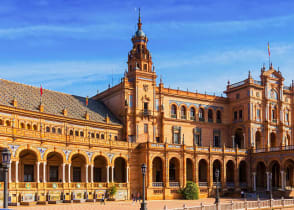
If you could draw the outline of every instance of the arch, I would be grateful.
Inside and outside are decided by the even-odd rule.
[[[77,152],[73,154],[70,157],[71,167],[71,176],[72,182],[85,182],[86,180],[86,170],[87,160],[88,158],[81,153]]]
[[[6,126],[11,126],[11,124],[10,120],[6,120],[5,123]]]
[[[152,162],[152,182],[163,182],[163,162],[161,158],[159,157],[155,157]]]
[[[266,168],[265,164],[261,161],[257,163],[256,170],[256,184],[257,188],[261,189],[262,191],[266,186],[266,179],[267,181],[266,172]]]
[[[229,160],[226,164],[226,181],[229,185],[232,184],[234,185],[235,169],[235,165],[233,161],[231,160]]]
[[[218,111],[217,109],[216,116],[217,123],[222,123],[222,113],[219,109]]]
[[[201,159],[199,162],[198,167],[198,172],[199,182],[207,182],[208,180],[208,163],[205,159]]]
[[[190,120],[195,120],[196,118],[196,109],[194,107],[190,107]]]
[[[208,122],[213,122],[213,110],[212,109],[208,109]]]
[[[127,165],[126,160],[122,157],[117,157],[114,161],[114,182],[119,183],[125,183],[126,181],[126,173]]]
[[[172,103],[170,111],[171,117],[172,118],[177,118],[177,107],[174,103],[173,105]]]
[[[94,182],[106,182],[107,180],[107,170],[109,170],[108,165],[108,161],[106,157],[102,155],[96,155],[94,159],[93,158],[94,174]]]
[[[69,161],[71,161],[72,157],[77,154],[82,155],[86,162],[85,163],[85,164],[89,164],[89,160],[88,155],[83,151],[78,151],[80,150],[72,152],[71,152],[68,158]]]
[[[261,132],[260,131],[256,131],[255,136],[255,145],[256,149],[260,149],[264,146],[262,146],[261,136]]]
[[[47,171],[46,179],[50,182],[62,182],[62,173],[64,173],[62,170],[62,163],[64,163],[64,158],[62,154],[58,152],[54,151],[50,151],[52,152],[47,153],[46,158],[46,173]],[[43,179],[44,181],[44,176]],[[44,165],[43,166],[44,168]]]
[[[35,123],[33,126],[33,130],[36,131],[38,130],[38,127]]]
[[[246,185],[247,181],[247,164],[245,160],[242,160],[239,164],[239,182],[242,187],[242,184]]]
[[[15,155],[16,158],[19,159],[19,154],[24,150],[29,150],[33,151],[36,155],[37,157],[37,161],[41,161],[41,156],[39,150],[35,148],[28,145],[25,145],[21,146],[16,150]]]
[[[66,157],[63,151],[59,149],[53,148],[55,149],[47,149],[44,154],[43,159],[43,160],[47,160],[47,157],[49,153],[55,152],[59,154],[59,156],[60,154],[62,158],[62,162],[65,163],[66,161]]]
[[[271,132],[270,137],[270,147],[277,147],[276,134],[273,132]]]
[[[290,159],[286,159],[282,165],[284,169],[284,172],[286,177],[285,181],[285,185],[286,189],[288,188],[292,189],[294,186],[294,160]]]
[[[48,126],[46,126],[46,132],[50,132],[50,127]]]
[[[187,115],[186,114],[186,108],[183,104],[180,109],[181,111],[181,119],[186,119]]]
[[[31,130],[31,124],[29,123],[27,123],[27,127],[25,127],[29,130]]]
[[[271,185],[274,189],[279,187],[280,185],[280,165],[278,161],[277,160],[273,160],[270,164],[270,167],[269,167],[271,174]]]
[[[186,160],[186,180],[189,181],[193,181],[193,174],[194,168],[193,170],[194,166],[193,168],[193,163],[192,159],[188,158]]]
[[[220,160],[216,159],[215,161],[214,159],[213,166],[213,182],[217,182],[216,176],[216,172],[217,168],[219,171],[219,175],[218,182],[222,181],[221,180],[222,175],[221,171],[222,173],[221,168],[221,164]]]
[[[101,156],[105,158],[107,162],[107,165],[111,165],[111,164],[108,157],[105,153],[99,152],[100,153],[96,152],[92,155],[90,162],[92,164],[94,164],[94,161],[97,156]]]
[[[242,148],[244,148],[244,133],[242,128],[237,128],[235,132],[235,139],[234,137],[235,142],[234,143],[235,147]]]
[[[25,125],[22,121],[20,124],[20,128],[23,129],[25,128]]]
[[[36,165],[38,161],[38,155],[33,150],[29,149],[24,149],[19,152],[19,163],[18,168],[19,166],[19,172],[18,176],[20,181],[23,182],[37,182],[37,172]]]
[[[198,113],[199,121],[205,121],[205,113],[204,108],[200,107]]]
[[[169,182],[179,182],[180,178],[179,180],[180,172],[179,174],[180,170],[180,163],[179,159],[178,159],[174,157],[169,160]]]

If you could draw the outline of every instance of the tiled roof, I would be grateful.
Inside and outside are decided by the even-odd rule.
[[[63,116],[63,111],[65,107],[67,110],[67,117],[81,120],[85,120],[85,115],[86,111],[88,112],[90,121],[100,122],[105,123],[105,118],[107,114],[110,119],[110,123],[120,125],[120,122],[110,111],[102,102],[88,98],[88,108],[86,105],[86,98],[78,96],[71,95],[49,90],[43,89],[42,102],[44,106],[44,113],[51,114],[59,116]],[[33,111],[39,111],[40,99],[40,88],[0,79],[0,105],[11,106],[11,108],[14,97],[17,101],[17,108]]]

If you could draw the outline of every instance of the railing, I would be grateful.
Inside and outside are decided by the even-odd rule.
[[[241,201],[233,202],[233,199],[229,202],[225,203],[221,203],[217,204],[220,206],[216,206],[216,204],[207,204],[201,203],[199,204],[201,205],[188,207],[188,206],[184,204],[182,208],[173,208],[171,209],[166,206],[165,205],[164,210],[217,210],[215,209],[224,210],[234,210],[257,209],[269,209],[278,208],[280,209],[284,207],[293,207],[294,205],[294,199],[282,199],[284,198],[277,200],[272,199],[270,200],[260,200],[250,201],[244,200],[246,201]]]
[[[206,120],[203,118],[199,118],[199,121],[204,122]]]
[[[37,183],[35,182],[21,182],[17,183],[17,188],[22,189],[30,189],[37,188]]]
[[[87,188],[87,183],[73,182],[74,183],[70,183],[70,187],[75,189],[86,188]]]
[[[169,182],[169,186],[172,187],[179,187],[180,185],[180,183],[178,182]]]
[[[183,120],[187,119],[186,116],[187,115],[181,115],[181,119],[185,119]]]
[[[199,184],[199,187],[208,187],[208,182],[199,182],[198,186]]]
[[[151,115],[151,111],[149,110],[145,110],[147,109],[143,110],[143,115],[146,116],[150,116]]]
[[[127,188],[127,183],[115,183],[115,186],[121,188]]]
[[[175,114],[171,114],[171,118],[172,118],[176,119],[177,117],[177,115]]]
[[[247,183],[245,182],[240,182],[239,186],[240,184],[240,188],[247,188]]]
[[[196,120],[196,117],[195,116],[190,116],[190,120],[194,120],[192,121]]]
[[[246,80],[240,82],[238,82],[228,86],[230,87],[228,88],[233,88],[238,87],[242,85],[244,85]]]
[[[152,187],[163,187],[164,185],[164,183],[162,182],[152,182]]]
[[[252,150],[253,153],[257,153],[270,152],[268,151],[272,152],[285,151],[293,151],[294,149],[294,145],[289,145],[285,146],[276,147],[262,148],[257,148]]]
[[[234,188],[235,186],[234,182],[226,182],[227,189],[228,188]]]
[[[63,187],[63,183],[57,182],[47,182],[46,184],[46,188],[58,189],[62,189]]]
[[[92,186],[95,188],[106,188],[108,183],[104,182],[94,182]]]

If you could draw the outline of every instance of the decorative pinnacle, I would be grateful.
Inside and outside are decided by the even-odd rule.
[[[141,30],[142,25],[141,20],[140,8],[139,7],[139,12],[138,25],[138,30]]]

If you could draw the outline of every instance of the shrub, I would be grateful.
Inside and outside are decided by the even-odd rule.
[[[199,199],[199,189],[195,182],[188,181],[185,188],[181,189],[180,192],[183,196],[184,199],[189,200],[195,200]]]
[[[113,186],[109,188],[109,192],[110,198],[114,198],[113,197],[116,193],[117,192],[117,188],[114,184]]]

